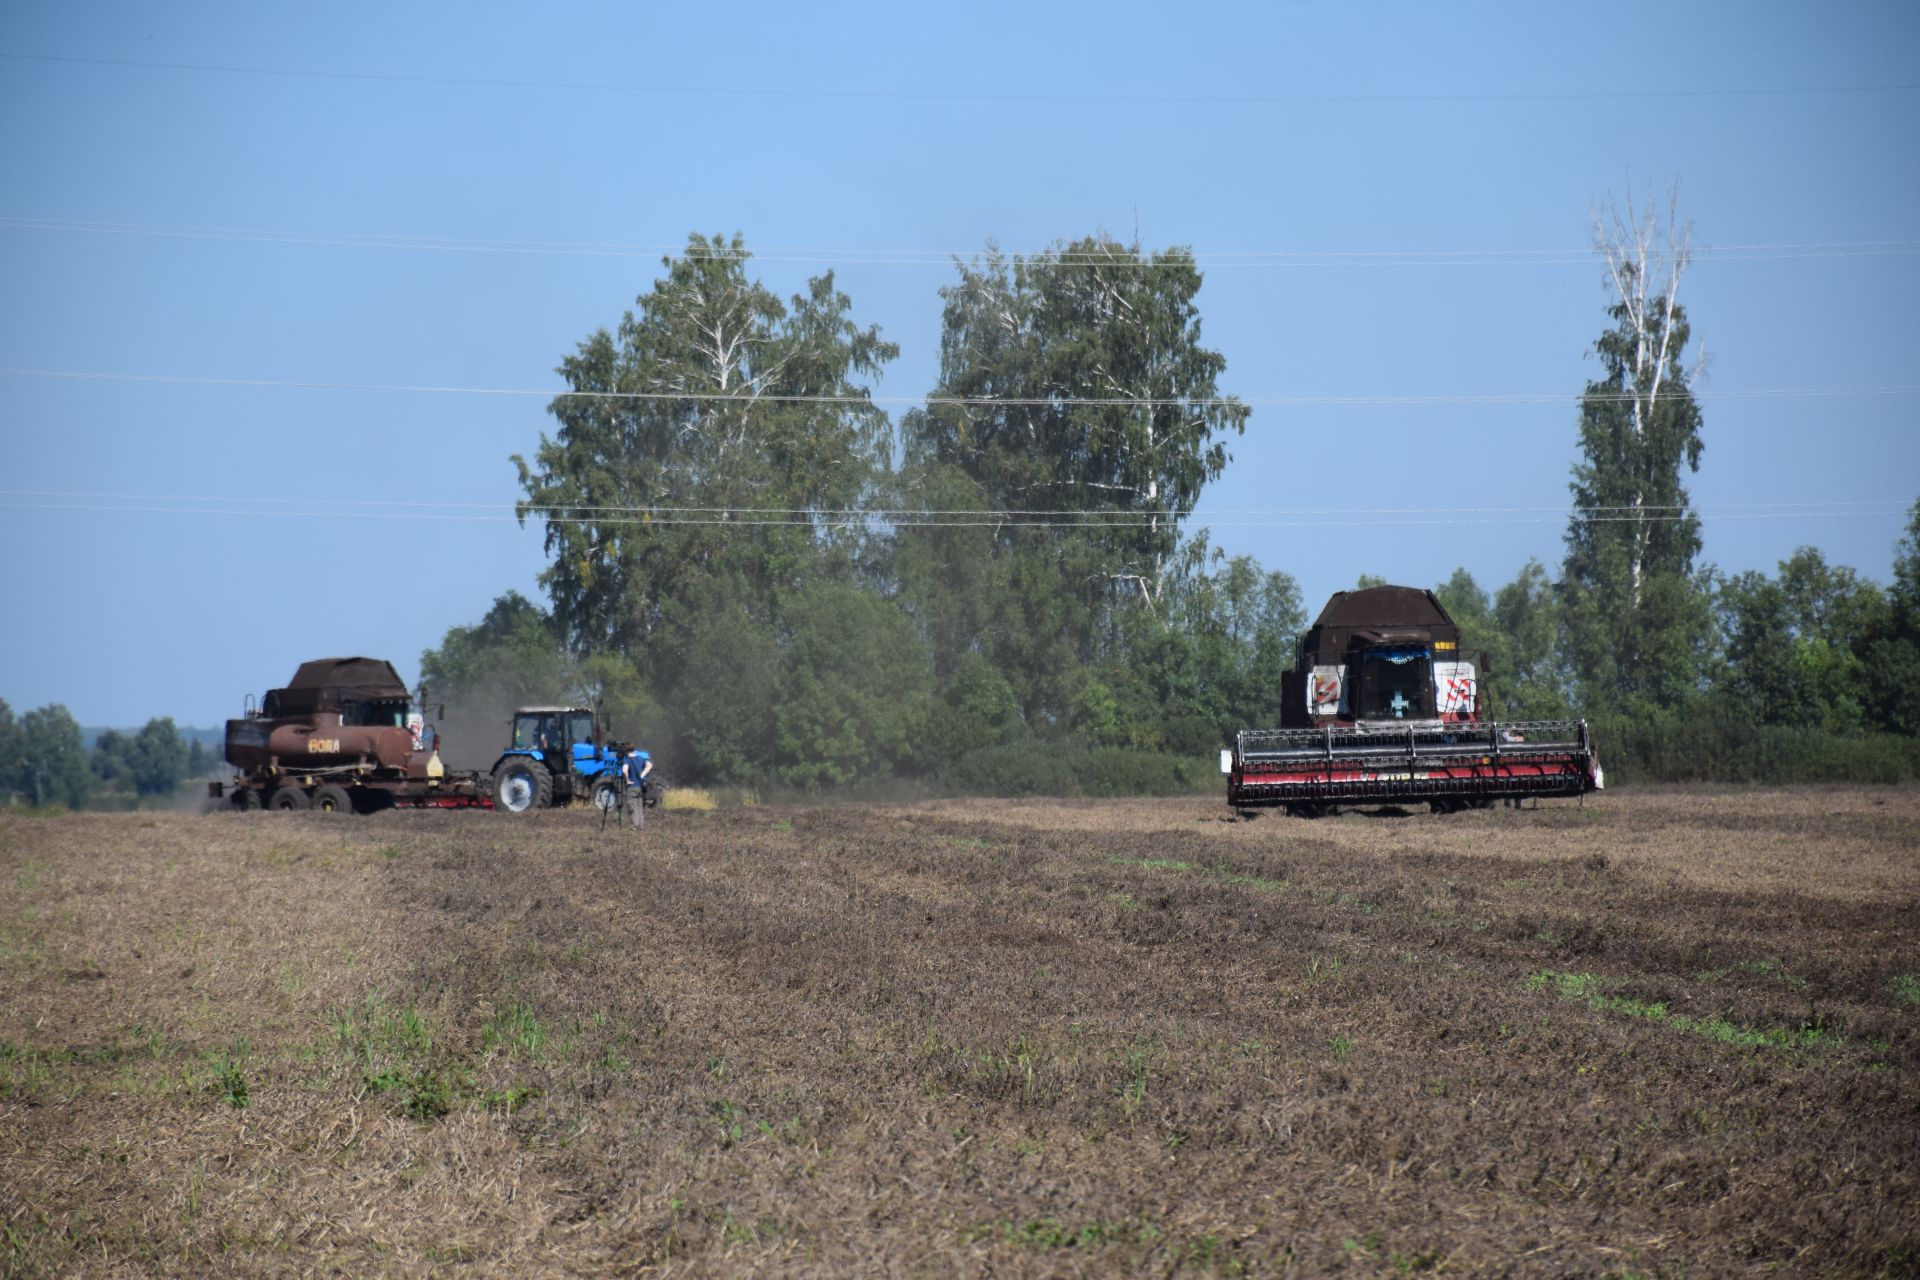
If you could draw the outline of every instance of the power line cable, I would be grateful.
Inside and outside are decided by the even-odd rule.
[[[657,391],[600,391],[423,384],[394,384],[148,374],[0,367],[0,375],[78,381],[289,390],[312,390],[661,403],[799,404],[856,407],[1069,408],[1088,407],[1139,408],[1387,407],[1568,404],[1584,401],[1630,403],[1637,397],[1632,393],[1517,392],[1513,393],[1444,393],[1405,395],[1324,395],[1176,398],[1107,396],[1073,397],[876,396],[865,394],[812,394]],[[1920,385],[1772,388],[1726,391],[1691,390],[1697,400],[1803,399],[1860,396],[1904,396],[1920,393]]]
[[[858,513],[808,516],[695,516],[547,517],[546,522],[611,527],[687,526],[844,528],[880,526],[895,529],[1139,529],[1167,522],[1168,516],[1147,512],[1132,520],[1049,520],[984,518],[928,520],[870,519]],[[137,506],[70,503],[0,502],[0,510],[63,511],[102,514],[206,515],[253,518],[414,521],[466,524],[521,523],[513,514],[456,514],[426,511],[404,512],[365,511],[247,510],[224,507]],[[1284,528],[1544,525],[1560,523],[1564,516],[1535,516],[1372,519],[1195,520],[1195,527],[1250,529]],[[1844,518],[1889,518],[1906,516],[1907,507],[1890,507],[1884,510],[1746,512],[1717,515],[1716,520]],[[1698,518],[1695,512],[1677,515],[1589,517],[1586,523],[1667,524]]]
[[[1125,515],[1141,519],[1193,517],[1201,513],[1199,507],[1148,512],[1109,508],[943,509],[865,507],[857,508],[636,505],[596,505],[583,503],[463,502],[298,496],[165,495],[99,491],[43,490],[0,490],[0,498],[86,500],[99,502],[198,503],[243,506],[333,506],[411,509],[429,513],[443,511],[478,511],[498,513],[505,504],[528,513],[551,512],[672,515],[729,513],[746,516],[803,515],[813,518],[962,516],[998,520],[1011,517],[1047,517]],[[1326,508],[1213,508],[1210,516],[1425,515],[1602,514],[1623,512],[1701,514],[1706,512],[1763,510],[1779,514],[1826,514],[1814,509],[1901,506],[1906,499],[1772,500],[1748,502],[1584,506],[1352,507]]]
[[[955,103],[1252,106],[1295,105],[1342,105],[1649,100],[1726,97],[1737,98],[1893,93],[1920,90],[1920,82],[1903,81],[1838,85],[1787,85],[1645,90],[1407,94],[1105,94],[970,93],[822,88],[743,87],[714,84],[689,85],[417,75],[289,68],[0,52],[0,59],[55,65],[91,66],[314,80],[406,84],[469,88],[501,88],[788,100],[832,100]]]
[[[104,234],[294,245],[507,255],[640,258],[676,255],[692,259],[726,261],[751,259],[767,263],[939,267],[977,259],[983,252],[866,248],[744,248],[561,241],[479,239],[401,234],[231,228],[84,221],[20,216],[0,216],[0,230]],[[1541,249],[1319,250],[1222,250],[1193,254],[1194,264],[1210,269],[1295,269],[1592,265],[1597,260],[1591,249],[1549,248]],[[1920,255],[1920,240],[1865,240],[1855,241],[1701,244],[1691,247],[1694,261],[1759,261]],[[1122,245],[1115,254],[1049,249],[1018,256],[1070,266],[1152,269],[1154,261],[1138,259]]]

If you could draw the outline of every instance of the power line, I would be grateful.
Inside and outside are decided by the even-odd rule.
[[[592,525],[598,528],[688,526],[834,528],[935,529],[1134,529],[1152,527],[1170,519],[1164,514],[1142,513],[1134,520],[1045,520],[981,517],[969,519],[913,520],[871,518],[869,513],[821,513],[813,515],[747,515],[578,517],[548,516],[547,523]],[[463,524],[520,523],[513,514],[457,514],[429,511],[397,512],[375,511],[245,510],[229,507],[135,506],[74,503],[0,502],[0,510],[57,511],[109,514],[204,515],[250,518],[415,521]],[[1469,516],[1442,518],[1222,520],[1195,521],[1198,528],[1270,529],[1275,528],[1556,525],[1563,516]],[[1891,506],[1882,510],[1744,512],[1716,516],[1721,520],[1903,517],[1908,508]],[[1666,524],[1698,518],[1693,513],[1671,515],[1590,517],[1587,523]]]
[[[80,381],[289,390],[311,390],[665,403],[797,404],[857,407],[1067,408],[1088,407],[1197,409],[1227,407],[1394,407],[1563,404],[1585,401],[1631,403],[1634,393],[1517,392],[1511,393],[1445,393],[1402,395],[1327,395],[1171,398],[1110,396],[1072,397],[875,396],[866,394],[813,394],[656,391],[600,391],[423,384],[394,384],[121,373],[102,371],[0,368],[0,375]],[[1920,393],[1920,385],[1772,388],[1726,391],[1693,390],[1697,400],[1797,399],[1860,396],[1904,396]]]
[[[734,249],[728,246],[710,246],[465,238],[401,234],[232,228],[103,222],[21,216],[0,216],[0,230],[105,234],[252,243],[485,254],[612,258],[649,258],[677,255],[691,259],[725,261],[753,259],[769,263],[942,267],[979,257],[981,250],[961,251],[868,248],[788,248]],[[1193,254],[1194,264],[1210,269],[1349,269],[1591,265],[1595,259],[1592,249],[1548,248],[1538,249],[1324,250],[1223,250]],[[1920,255],[1920,240],[1856,241],[1704,244],[1692,246],[1694,261],[1758,261]],[[1024,256],[1072,267],[1152,268],[1155,263],[1134,258],[1122,245],[1116,254],[1048,248]]]
[[[1317,508],[1214,508],[1212,516],[1425,515],[1601,514],[1625,512],[1699,514],[1710,511],[1827,514],[1815,509],[1902,506],[1906,499],[1770,500],[1753,502],[1576,506],[1359,507]],[[597,505],[582,503],[537,503],[514,501],[515,511],[572,513],[649,514],[654,516],[728,513],[740,516],[794,515],[820,519],[964,516],[998,521],[1012,517],[1047,517],[1123,515],[1144,519],[1198,516],[1199,508],[1131,512],[1113,508],[937,509],[864,507],[856,508],[634,505]],[[260,507],[304,505],[410,509],[428,513],[444,511],[476,511],[499,513],[504,503],[295,496],[168,495],[97,491],[45,490],[0,490],[0,498],[84,500],[100,502],[195,503]]]
[[[1411,94],[1301,94],[1295,95],[966,93],[825,88],[743,87],[711,84],[685,85],[440,76],[297,69],[224,64],[115,59],[6,52],[0,57],[12,61],[332,81],[408,84],[469,88],[501,88],[785,100],[832,100],[955,103],[1254,106],[1399,104],[1649,100],[1725,97],[1739,98],[1908,92],[1920,88],[1920,82],[1894,82],[1841,85],[1763,86],[1650,90]]]

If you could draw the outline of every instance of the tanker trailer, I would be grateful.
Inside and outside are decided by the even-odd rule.
[[[244,717],[226,722],[225,759],[238,771],[231,783],[209,783],[209,799],[243,809],[301,810],[310,808],[325,812],[367,812],[390,807],[492,807],[491,797],[482,774],[448,772],[441,763],[436,736],[413,706],[407,690],[389,662],[365,657],[319,659],[302,664],[286,687],[269,690],[255,708],[250,700]]]
[[[1582,795],[1603,785],[1602,769],[1585,720],[1497,722],[1481,716],[1478,676],[1487,669],[1485,655],[1460,650],[1461,632],[1432,592],[1416,588],[1383,586],[1336,593],[1299,642],[1296,665],[1282,676],[1283,707],[1280,728],[1243,730],[1221,755],[1229,805],[1239,809],[1277,805],[1298,816],[1317,817],[1345,804],[1426,803],[1437,813],[1529,797]]]

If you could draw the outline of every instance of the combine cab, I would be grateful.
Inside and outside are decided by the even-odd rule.
[[[1282,728],[1241,731],[1232,749],[1221,751],[1229,804],[1237,809],[1279,805],[1300,816],[1320,816],[1343,804],[1427,803],[1438,813],[1531,796],[1578,796],[1602,786],[1602,771],[1584,721],[1491,721],[1480,718],[1478,674],[1486,669],[1485,655],[1461,652],[1459,629],[1431,591],[1390,586],[1336,593],[1300,642],[1297,667],[1284,675]]]

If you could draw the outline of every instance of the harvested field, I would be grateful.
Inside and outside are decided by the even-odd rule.
[[[768,807],[658,815],[636,836],[572,813],[0,817],[0,1272],[20,1275],[283,1274],[1161,1274],[1910,1275],[1920,1267],[1920,801],[1912,790],[1638,791],[1532,810],[1234,821],[1217,801],[946,802],[900,807]]]

